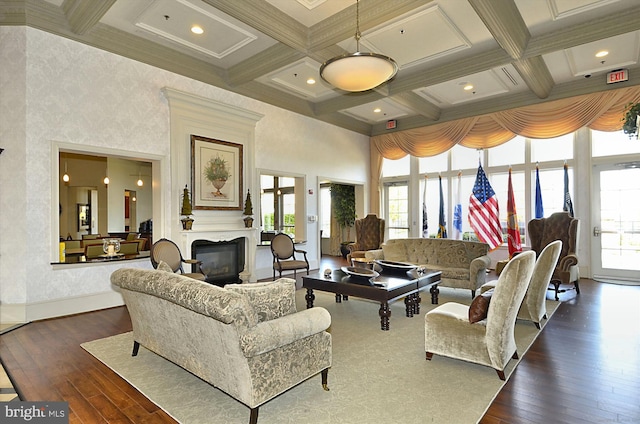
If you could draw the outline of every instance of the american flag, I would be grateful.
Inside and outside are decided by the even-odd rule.
[[[493,250],[502,244],[503,239],[499,217],[499,210],[498,201],[494,191],[491,186],[481,165],[479,164],[477,175],[472,194],[470,197],[469,214],[469,223],[479,239],[489,245],[490,250]]]

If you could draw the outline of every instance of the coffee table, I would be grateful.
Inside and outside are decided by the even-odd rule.
[[[411,317],[420,313],[420,292],[427,289],[430,291],[432,304],[437,304],[439,290],[436,286],[440,283],[441,271],[427,270],[419,273],[416,269],[409,271],[382,271],[378,277],[370,279],[359,277],[351,276],[340,270],[333,270],[330,276],[325,277],[324,273],[318,272],[303,277],[303,288],[308,289],[305,298],[307,302],[307,308],[313,307],[315,296],[313,291],[317,290],[336,294],[336,302],[340,303],[343,299],[348,300],[348,296],[352,296],[380,302],[379,314],[381,321],[381,330],[389,330],[389,318],[391,314],[389,304],[403,297],[405,302],[406,316]]]

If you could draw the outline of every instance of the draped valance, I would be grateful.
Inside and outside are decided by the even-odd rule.
[[[518,135],[535,139],[554,138],[574,132],[583,127],[601,131],[617,131],[622,129],[625,107],[630,103],[640,102],[640,85],[625,88],[589,94],[522,107],[428,126],[371,137],[371,211],[379,210],[379,192],[378,188],[383,157],[394,161],[409,154],[418,157],[434,156],[447,151],[457,144],[470,148],[490,148],[503,144]]]

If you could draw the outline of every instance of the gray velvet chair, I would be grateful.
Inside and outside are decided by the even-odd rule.
[[[439,306],[425,315],[425,345],[426,359],[431,361],[433,354],[446,356],[491,367],[495,369],[500,379],[505,380],[504,369],[511,358],[518,359],[514,333],[516,316],[529,284],[535,263],[535,253],[531,250],[518,255],[508,263],[499,278],[488,306],[486,319],[470,324],[469,315],[469,306],[453,302],[449,302]]]
[[[536,261],[530,283],[521,306],[518,313],[517,318],[532,321],[539,330],[541,328],[540,323],[542,319],[546,319],[546,295],[549,284],[557,263],[562,247],[562,243],[559,239],[547,245],[541,252]],[[497,280],[488,282],[481,287],[481,292],[485,292],[496,287]]]

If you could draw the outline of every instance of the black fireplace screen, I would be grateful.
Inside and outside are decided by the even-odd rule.
[[[196,240],[192,243],[191,250],[192,248],[191,257],[201,262],[201,270],[206,276],[206,282],[218,285],[222,285],[230,283],[240,283],[240,272],[243,272],[245,261],[245,238],[241,237],[228,241],[222,241]]]

